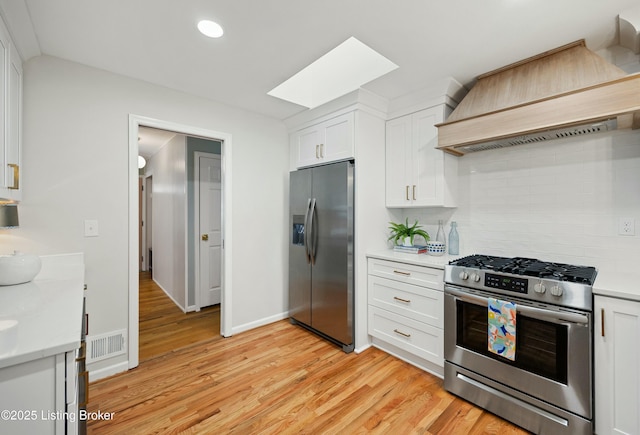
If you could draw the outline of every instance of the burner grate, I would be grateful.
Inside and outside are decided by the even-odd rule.
[[[545,262],[535,259],[520,257],[511,258],[480,255],[476,254],[450,262],[450,264],[459,266],[489,270],[498,272],[542,278],[573,282],[592,285],[595,279],[597,273],[595,267],[571,265],[558,263]]]

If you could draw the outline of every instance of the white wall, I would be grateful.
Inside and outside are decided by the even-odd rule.
[[[153,205],[152,215],[153,279],[182,310],[186,312],[186,228],[187,224],[186,217],[186,137],[182,135],[176,135],[148,161],[148,171],[153,173],[152,195]]]
[[[563,140],[470,154],[459,159],[459,187],[460,199],[458,208],[450,210],[439,209],[405,210],[405,215],[426,225],[431,236],[435,238],[438,218],[447,221],[445,232],[449,232],[448,222],[455,219],[459,224],[461,254],[483,254],[532,257],[543,260],[594,266],[602,270],[637,270],[640,254],[640,131],[627,130],[596,136]],[[636,219],[636,236],[622,236],[617,234],[618,219],[622,217],[631,217]]]
[[[23,174],[24,200],[20,207],[21,226],[10,239],[12,246],[2,246],[3,252],[17,249],[42,254],[85,252],[87,290],[87,308],[90,315],[90,334],[99,334],[127,327],[128,317],[128,126],[129,114],[133,114],[231,134],[233,149],[232,185],[233,219],[233,330],[239,330],[286,315],[285,223],[288,204],[288,138],[284,125],[279,121],[226,106],[204,99],[52,57],[42,56],[30,60],[25,64]],[[98,219],[100,237],[83,238],[84,219]],[[123,357],[99,362],[92,370],[127,360]]]

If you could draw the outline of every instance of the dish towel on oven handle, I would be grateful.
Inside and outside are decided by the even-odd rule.
[[[516,346],[516,313],[517,307],[514,303],[493,298],[488,298],[488,350],[491,352],[513,361],[515,360]]]

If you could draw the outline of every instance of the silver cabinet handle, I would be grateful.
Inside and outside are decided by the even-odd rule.
[[[413,200],[416,200],[416,185],[413,185]]]
[[[397,271],[399,270],[394,270],[393,273],[405,276],[411,276],[411,273],[407,272]]]
[[[396,296],[394,296],[394,300],[395,300],[406,303],[410,303],[411,301],[412,300],[403,299]]]
[[[410,200],[409,193],[409,185],[407,185],[406,188],[406,200],[408,201]]]
[[[319,145],[316,145],[316,159],[319,159]]]
[[[323,158],[324,158],[324,144],[320,144],[320,157]]]
[[[395,333],[407,338],[410,338],[411,336],[411,335],[398,330],[399,329],[394,329],[394,331]]]

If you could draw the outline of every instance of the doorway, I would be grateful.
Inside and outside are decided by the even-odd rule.
[[[133,115],[129,115],[129,122],[129,230],[129,362],[129,369],[137,366],[139,362],[139,281],[140,255],[138,243],[139,232],[138,227],[138,218],[140,210],[138,199],[138,133],[141,126],[170,131],[190,136],[220,141],[221,145],[221,153],[220,162],[222,212],[221,225],[221,287],[220,334],[225,337],[231,336],[231,297],[232,293],[231,270],[231,250],[232,246],[231,231],[232,204],[230,195],[231,189],[231,134],[204,129],[197,127]],[[185,252],[188,244],[185,243]],[[188,264],[183,265],[187,268]]]

